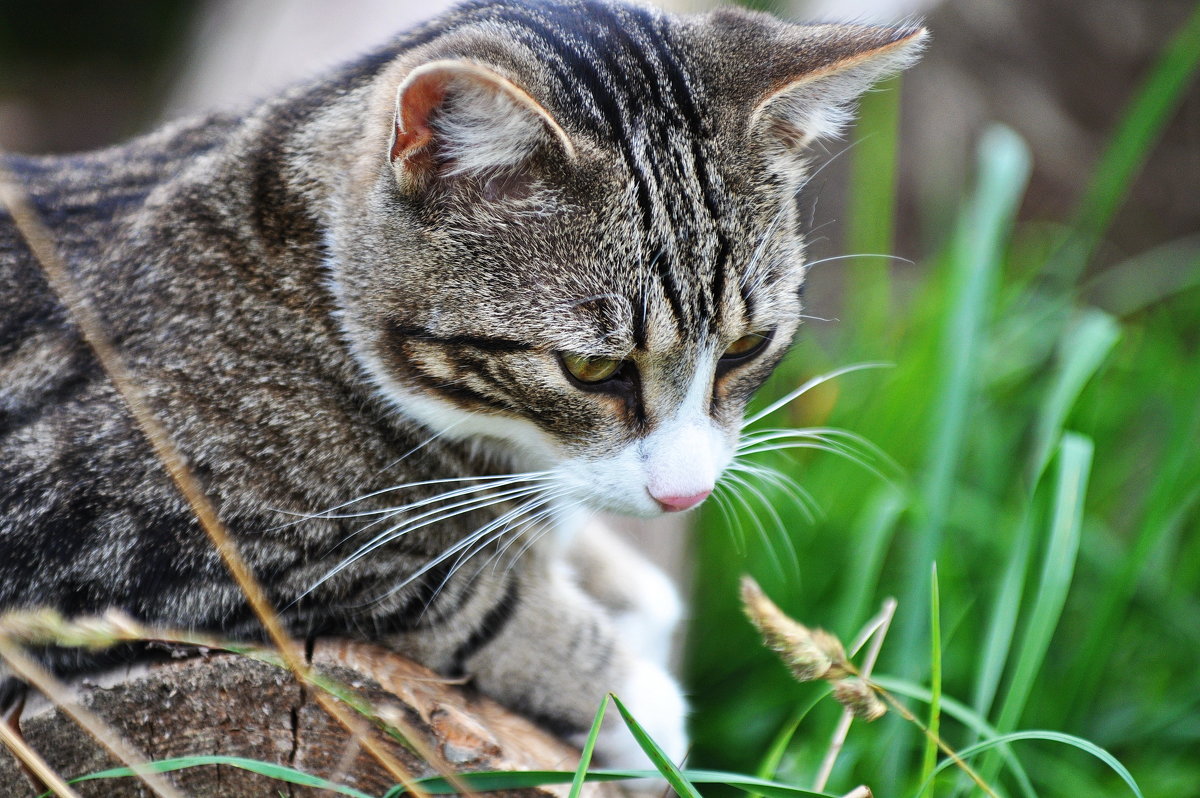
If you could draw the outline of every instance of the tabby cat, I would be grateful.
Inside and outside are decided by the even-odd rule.
[[[477,688],[569,737],[584,732],[604,691],[616,690],[672,757],[685,753],[685,701],[663,662],[679,601],[664,575],[587,518],[597,509],[647,517],[688,509],[705,499],[732,458],[746,401],[784,355],[800,321],[804,258],[795,202],[813,139],[836,134],[861,91],[915,59],[925,32],[916,28],[792,24],[731,7],[691,18],[597,0],[477,0],[412,30],[366,58],[242,113],[186,119],[115,149],[63,158],[2,157],[53,232],[60,251],[295,636],[350,635],[382,642],[444,673],[469,675]],[[148,622],[250,637],[260,633],[245,601],[6,215],[0,215],[0,609],[50,606],[72,615],[117,607]],[[600,744],[609,763],[637,763],[634,743],[613,727]],[[45,656],[62,673],[98,665],[50,652]]]

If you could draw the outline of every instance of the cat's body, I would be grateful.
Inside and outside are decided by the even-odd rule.
[[[369,58],[242,115],[185,121],[110,151],[53,159],[3,158],[49,226],[70,269],[295,635],[349,634],[382,641],[444,672],[469,673],[481,689],[569,734],[585,729],[604,690],[617,690],[674,755],[683,752],[683,700],[660,659],[637,650],[637,641],[669,635],[678,604],[663,576],[601,531],[573,539],[584,510],[607,509],[649,516],[701,501],[732,455],[744,402],[785,351],[799,320],[802,256],[791,200],[803,177],[803,142],[836,126],[842,105],[880,76],[910,61],[919,30],[790,26],[738,11],[685,20],[645,9],[574,3],[521,6],[475,2],[412,32]],[[51,606],[73,615],[119,607],[148,622],[252,636],[258,630],[243,598],[48,285],[7,215],[0,212],[0,609]],[[629,760],[616,737],[608,742],[611,759]]]

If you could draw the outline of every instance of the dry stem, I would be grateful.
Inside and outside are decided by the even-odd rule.
[[[896,610],[897,601],[890,597],[884,601],[881,611],[866,626],[859,639],[865,640],[869,636],[872,641],[864,660],[860,673],[863,679],[868,679],[873,670]],[[843,747],[855,714],[848,709],[844,709],[814,784],[814,790],[820,792],[824,790],[837,759]],[[856,639],[856,645],[851,647],[855,651],[860,644]]]
[[[20,233],[25,239],[53,289],[63,303],[165,468],[182,493],[289,669],[302,682],[311,684],[308,667],[292,642],[249,566],[242,557],[230,534],[166,429],[149,408],[135,379],[105,333],[100,318],[77,285],[59,256],[50,233],[31,206],[25,193],[0,166],[0,199],[7,207]],[[336,719],[386,770],[412,793],[422,798],[427,795],[399,762],[380,746],[342,706],[322,690],[316,689],[314,696],[323,709]],[[433,751],[418,751],[440,772],[466,793],[471,793]]]
[[[18,731],[6,722],[0,722],[0,740],[28,770],[53,792],[61,798],[79,798],[78,794],[44,761],[38,753],[28,745]]]

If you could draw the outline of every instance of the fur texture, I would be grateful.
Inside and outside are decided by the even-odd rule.
[[[745,401],[783,356],[799,323],[804,251],[793,200],[804,178],[806,142],[835,132],[859,91],[915,58],[924,31],[856,26],[799,26],[731,8],[692,18],[587,0],[473,2],[398,38],[390,46],[314,84],[301,86],[246,113],[182,121],[114,150],[60,158],[3,158],[28,190],[81,284],[296,635],[347,634],[381,640],[443,672],[470,674],[480,689],[570,735],[584,732],[604,691],[617,690],[671,755],[683,756],[685,702],[662,662],[679,603],[663,576],[600,529],[576,534],[588,512],[599,509],[650,516],[703,499],[732,457]],[[51,292],[7,216],[0,220],[0,607],[53,606],[71,615],[119,607],[146,621],[253,637],[256,627],[242,598]],[[565,355],[617,362],[612,377],[591,383],[570,371]],[[610,762],[636,765],[632,743],[613,730],[602,744]]]

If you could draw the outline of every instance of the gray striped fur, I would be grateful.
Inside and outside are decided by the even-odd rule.
[[[343,634],[382,640],[444,672],[470,673],[481,689],[569,735],[585,730],[602,693],[615,688],[674,755],[682,754],[684,704],[660,657],[637,651],[635,641],[668,636],[678,610],[672,589],[652,567],[595,528],[571,538],[580,514],[597,509],[656,515],[655,491],[699,491],[719,473],[748,398],[786,351],[799,322],[804,250],[793,199],[805,176],[807,141],[834,132],[858,92],[913,60],[924,31],[853,26],[796,26],[732,8],[684,18],[637,6],[569,0],[539,3],[474,2],[417,28],[353,65],[236,115],[185,120],[110,151],[53,158],[4,156],[56,236],[60,250],[296,635]],[[0,215],[0,608],[51,606],[74,615],[116,606],[150,622],[252,637],[258,632],[245,603],[48,287],[8,217]],[[509,537],[482,540],[467,567],[455,546],[527,497],[465,512],[353,555],[383,527],[371,514],[471,484],[445,480],[549,470],[562,495],[525,508]],[[597,388],[573,383],[558,361],[562,352],[625,359],[620,379]],[[744,363],[719,359],[733,340],[769,332],[767,345]],[[688,447],[712,455],[708,477],[685,474]],[[638,758],[614,731],[604,742],[611,762]],[[96,663],[46,655],[64,673]]]

